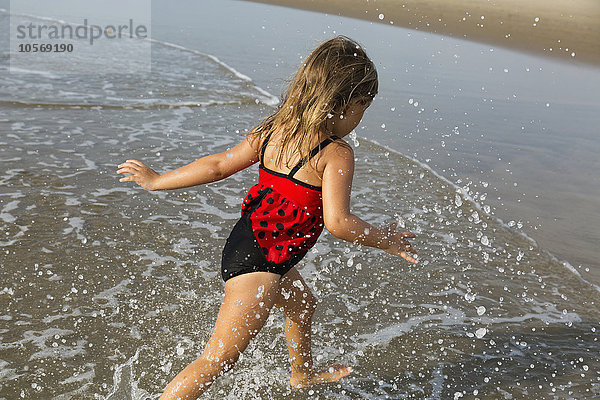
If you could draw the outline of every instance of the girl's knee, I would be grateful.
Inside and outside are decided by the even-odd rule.
[[[232,368],[239,358],[240,354],[237,350],[235,351],[228,351],[217,355],[213,354],[206,354],[201,355],[198,361],[203,364],[204,368],[202,368],[208,376],[214,378],[228,371]]]
[[[214,368],[220,367],[229,364],[234,364],[238,359],[245,347],[244,343],[240,344],[221,340],[213,340],[212,337],[198,360],[203,360],[209,367]],[[239,345],[243,346],[241,349]]]

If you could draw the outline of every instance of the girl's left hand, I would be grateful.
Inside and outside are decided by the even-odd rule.
[[[414,258],[407,253],[417,254],[417,251],[413,249],[411,243],[405,238],[414,238],[417,236],[413,233],[409,232],[397,232],[396,230],[398,222],[394,222],[387,227],[388,235],[389,247],[383,250],[390,254],[399,256],[403,258],[412,263],[418,263],[418,260]]]
[[[131,176],[127,176],[120,178],[119,182],[135,182],[145,189],[152,191],[156,190],[156,183],[160,175],[150,168],[145,165],[141,162],[136,160],[127,160],[126,162],[119,165],[119,169],[116,174],[127,173],[133,174]]]

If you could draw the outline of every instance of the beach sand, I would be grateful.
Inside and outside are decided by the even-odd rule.
[[[600,2],[596,0],[573,0],[558,2],[551,2],[540,0],[500,0],[495,2],[479,0],[454,0],[450,1],[430,0],[332,0],[325,1],[304,0],[250,0],[259,2],[361,19],[413,29],[431,32],[504,47],[540,55],[553,56],[564,60],[600,65]]]

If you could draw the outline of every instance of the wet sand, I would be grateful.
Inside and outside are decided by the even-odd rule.
[[[326,2],[310,0],[250,0],[258,2],[362,19],[371,21],[441,34],[490,44],[541,55],[553,56],[568,62],[574,61],[597,65],[600,65],[600,2],[593,0],[574,0],[562,2],[503,0],[495,2],[486,1],[464,0],[443,1],[437,0],[330,0]]]

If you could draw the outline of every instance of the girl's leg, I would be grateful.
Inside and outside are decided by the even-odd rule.
[[[316,299],[304,281],[295,267],[281,278],[279,285],[279,294],[275,301],[275,307],[281,308],[286,316],[285,331],[290,358],[291,368],[291,383],[294,388],[304,388],[316,383],[337,381],[351,372],[351,368],[344,365],[334,365],[325,371],[314,371],[311,350],[311,326],[312,316],[317,304]]]
[[[189,365],[176,376],[166,388],[159,400],[174,399],[195,399],[203,393],[214,380],[218,376],[232,367],[251,340],[262,328],[277,297],[280,275],[267,272],[256,272],[237,276],[228,280],[225,285],[225,296],[220,308],[213,333],[200,357]]]

